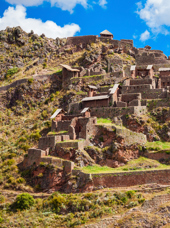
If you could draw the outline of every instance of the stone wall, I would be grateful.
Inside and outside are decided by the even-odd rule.
[[[83,101],[83,108],[88,107],[107,107],[111,104],[111,100],[108,98],[109,99],[95,100],[87,101]]]
[[[61,142],[62,140],[62,136],[60,135],[56,136],[41,137],[39,140],[39,143],[38,148],[42,150],[46,150],[48,148],[54,148],[57,142]]]
[[[126,86],[122,86],[122,94],[131,93],[142,93],[144,92],[152,89],[152,85],[144,84],[142,85],[134,85]]]
[[[147,111],[145,106],[141,106],[143,107],[126,107],[122,108],[116,107],[112,107],[96,108],[91,108],[91,115],[94,116],[98,117],[99,118],[109,118],[113,119],[115,117],[125,115],[132,115],[130,114],[142,115],[146,113],[146,111]]]
[[[68,141],[56,143],[56,151],[58,146],[58,148],[71,148],[83,150],[86,145],[87,147],[89,143],[85,140],[76,140],[74,141]]]
[[[134,100],[135,99],[141,99],[141,94],[139,93],[133,93],[129,94],[122,94],[120,95],[121,99],[121,101],[125,102],[129,102]]]
[[[114,49],[121,48],[122,48],[125,53],[130,49],[130,51],[133,47],[133,40],[129,40],[123,39],[119,41],[120,40],[116,40],[112,39],[114,40],[111,39],[99,37],[99,40],[106,43],[112,44],[114,47]]]
[[[68,88],[68,87],[71,83],[71,78],[78,77],[78,72],[76,72],[68,71],[67,69],[63,68],[62,73],[62,88],[64,89]]]
[[[67,45],[74,45],[83,44],[83,45],[85,48],[87,44],[94,43],[97,41],[98,36],[92,35],[87,35],[89,36],[84,36],[68,37],[67,40]]]
[[[92,174],[92,176],[94,187],[98,187],[102,186],[106,188],[115,187],[128,187],[138,185],[155,183],[165,185],[169,185],[170,183],[170,170],[155,170],[153,171],[143,171],[133,172],[113,173],[103,174],[95,175],[97,174]]]
[[[63,166],[63,162],[62,159],[51,157],[43,157],[41,158],[41,162],[42,162],[54,165],[54,166],[61,167]]]
[[[167,96],[167,92],[162,89],[153,89],[149,91],[143,91],[142,95],[142,99],[153,99],[166,98]]]
[[[146,83],[146,85],[130,86],[123,86],[122,89],[122,94],[126,94],[129,95],[131,93],[141,93],[142,97],[142,99],[153,99],[166,98],[167,96],[167,92],[165,90],[161,89],[152,89],[152,85],[147,85]]]
[[[97,137],[101,135],[108,135],[111,140],[110,142],[109,140],[109,144],[114,141],[116,141],[116,137],[117,138],[121,137],[123,140],[123,144],[127,145],[128,146],[132,145],[137,143],[141,145],[145,145],[147,141],[146,137],[145,135],[141,133],[137,133],[130,130],[124,127],[113,124],[109,125],[102,124],[101,126],[100,124],[95,126],[98,128],[97,134],[96,138]],[[102,144],[105,145],[107,144]]]
[[[72,120],[63,120],[65,121],[61,121],[57,123],[57,129],[58,133],[60,131],[68,131],[69,129],[70,123],[71,125]]]
[[[165,98],[167,99],[157,99],[149,101],[147,101],[147,106],[148,110],[152,110],[159,107],[169,107],[170,105],[170,98]]]
[[[130,81],[130,85],[143,85],[141,84],[148,85],[146,84],[152,85],[153,83],[153,79],[131,79]]]
[[[147,157],[147,158],[159,161],[164,160],[169,160],[170,158],[170,153],[167,153],[163,151],[159,152],[153,153],[144,153],[143,156]]]
[[[89,84],[95,82],[93,81],[97,82],[101,80],[108,81],[106,82],[110,83],[108,82],[113,83],[113,80],[110,73],[106,74],[103,74],[105,75],[101,74],[92,76],[88,76],[76,78],[72,78],[71,80],[71,84],[75,84],[79,82],[83,83],[84,84]]]
[[[112,59],[110,58],[107,59],[108,65],[108,72],[112,71],[111,70],[111,66],[115,67],[113,66],[118,65],[119,65],[123,67],[123,60],[120,58],[117,59],[115,58]],[[121,72],[113,72],[113,74],[112,72],[113,76],[119,77],[122,76],[123,78],[123,72],[119,73]]]
[[[137,143],[141,145],[145,145],[145,144],[147,141],[146,135],[145,135],[141,133],[137,133],[129,130],[123,127],[117,127],[116,130],[116,134],[122,136],[124,139],[125,144],[127,145],[131,145]]]
[[[169,64],[170,62],[167,58],[163,53],[162,51],[152,50],[149,51],[137,50],[137,55],[136,53],[135,58],[137,65],[145,65],[156,64],[154,65],[159,64]]]
[[[134,101],[129,102],[128,106],[141,106],[141,100],[137,99],[132,100]]]
[[[79,124],[81,127],[81,132],[79,134],[79,138],[88,139],[89,139],[90,136],[95,135],[96,131],[95,123],[96,125],[97,123],[97,118],[95,117],[91,118],[81,118],[78,120]]]
[[[39,164],[41,161],[41,157],[45,156],[46,154],[46,152],[40,149],[38,149],[32,148],[34,149],[30,149],[29,148],[28,153],[29,154],[25,155],[24,160],[22,163],[22,167],[25,168],[30,166],[34,164]]]

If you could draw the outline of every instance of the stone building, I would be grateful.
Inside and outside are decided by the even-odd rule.
[[[84,108],[79,115],[65,115],[62,109],[58,109],[51,117],[52,121],[52,124],[51,131],[56,132],[58,132],[58,136],[60,135],[66,140],[73,140],[81,138],[84,139],[88,139],[93,133],[95,124],[97,123],[96,117],[91,117],[90,111],[91,112],[90,108],[86,107],[88,108]],[[62,140],[61,140],[59,141],[64,141]],[[64,137],[63,135],[64,133]]]
[[[165,87],[170,86],[170,68],[159,68],[160,75],[160,79],[158,80],[160,80],[161,88],[167,88]]]
[[[143,78],[147,78],[145,77],[149,78],[153,78],[154,76],[154,69],[153,65],[143,66],[139,66],[133,65],[133,67],[132,65],[130,69],[131,73],[131,77],[134,78],[140,77]]]
[[[104,30],[104,31],[100,33],[100,38],[113,39],[113,34],[108,31],[109,30]]]
[[[115,84],[112,89],[111,87],[108,92],[98,93],[95,86],[89,86],[88,97],[82,98],[81,104],[83,108],[88,107],[92,108],[92,113],[94,113],[94,108],[98,109],[101,108],[107,108],[109,107],[113,109],[116,108],[133,107],[137,107],[141,108],[146,106],[147,99],[158,99],[167,98],[169,92],[165,89],[160,87],[157,79],[154,75],[154,69],[152,65],[146,66],[131,66],[132,78],[130,79],[127,78],[123,83],[123,85]],[[170,74],[170,68],[169,71],[166,68],[166,72],[162,70],[166,76],[165,79],[168,81]],[[164,86],[170,85],[170,79]]]
[[[61,64],[62,68],[63,66],[62,75],[62,88],[67,88],[70,84],[70,79],[75,77],[79,77],[79,74],[80,70],[71,68],[70,66]]]
[[[117,99],[119,91],[119,84],[116,84],[112,87],[114,88],[109,89],[109,91],[105,93],[97,93],[95,92],[97,88],[98,87],[93,86],[89,86],[88,97],[83,98],[82,100],[82,104],[83,108],[88,107],[108,107],[114,105],[117,101]]]
[[[88,86],[89,90],[88,93],[88,97],[93,97],[96,93],[97,87],[95,86],[90,85]]]
[[[111,100],[109,95],[101,95],[99,96],[87,97],[83,99],[82,98],[82,103],[84,108],[87,107],[109,107],[110,104],[111,106]]]

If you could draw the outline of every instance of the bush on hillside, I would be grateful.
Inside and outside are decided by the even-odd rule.
[[[19,71],[20,70],[16,67],[13,68],[8,70],[6,74],[6,78],[10,77]]]
[[[33,206],[35,201],[34,200],[34,199],[30,194],[26,193],[21,193],[23,194],[19,194],[16,199],[12,206],[15,210],[16,209],[23,210],[28,209],[32,206]]]

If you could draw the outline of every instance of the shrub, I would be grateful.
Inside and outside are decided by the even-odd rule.
[[[28,140],[24,137],[20,137],[18,141],[21,142],[26,142]]]
[[[2,184],[4,179],[2,175],[0,175],[0,184]]]
[[[8,183],[15,184],[16,182],[15,178],[14,177],[10,177],[8,180]]]
[[[50,122],[52,121],[47,121],[43,124],[49,128],[51,128],[52,123]]]
[[[0,204],[4,203],[5,201],[5,197],[2,195],[0,195]]]
[[[6,78],[7,78],[13,75],[19,71],[20,70],[16,67],[13,68],[8,70],[6,74]]]
[[[38,176],[38,177],[42,178],[40,177],[43,177],[43,173],[39,173]]]
[[[0,222],[1,224],[4,220],[1,216],[0,218]]]
[[[18,184],[19,183],[25,183],[25,179],[21,177],[16,180]]]
[[[45,69],[47,67],[47,63],[45,61],[43,64],[43,68]]]
[[[22,144],[18,146],[20,147],[19,148],[23,149],[25,152],[31,147],[27,144]]]
[[[139,199],[138,201],[141,205],[142,204],[145,202],[145,198],[141,198],[143,199]]]
[[[7,166],[5,165],[12,166],[14,163],[15,165],[15,160],[14,159],[10,159],[8,160],[3,162],[3,166]]]
[[[138,202],[136,201],[133,202],[133,201],[129,203],[128,208],[136,207],[138,204]]]
[[[32,133],[30,136],[30,140],[31,139],[34,141],[38,141],[41,137],[40,133],[39,132],[38,130],[36,133]]]
[[[48,117],[48,115],[47,110],[44,110],[41,114],[42,118],[44,119]]]
[[[11,153],[10,155],[9,153],[9,157],[10,159],[17,156],[15,153]]]
[[[58,212],[60,211],[62,204],[65,204],[66,203],[66,199],[60,194],[59,193],[55,193],[52,195],[53,197],[50,202],[50,203],[54,209]]]
[[[55,95],[52,93],[50,97],[50,100],[53,101],[54,101]]]
[[[23,194],[19,194],[17,197],[15,202],[14,202],[12,206],[16,209],[23,210],[28,209],[32,206],[33,206],[35,201],[34,200],[34,199],[30,194],[26,193],[21,193]]]
[[[34,80],[35,79],[31,78],[29,80],[28,78],[28,83],[31,84],[32,84]]]
[[[127,191],[126,194],[129,199],[130,199],[134,196],[135,192],[136,191],[131,190],[129,191]]]

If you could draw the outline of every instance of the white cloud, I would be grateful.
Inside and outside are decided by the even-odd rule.
[[[52,6],[55,6],[61,8],[63,10],[67,10],[71,12],[72,14],[74,7],[78,4],[79,4],[83,6],[85,9],[88,5],[88,0],[7,0],[5,1],[11,4],[21,5],[28,6],[35,6],[40,5],[45,1],[50,2]],[[100,0],[102,3],[102,1],[104,2],[107,0]]]
[[[138,37],[138,35],[134,34],[133,37],[135,39],[139,38]]]
[[[169,33],[167,29],[166,30],[167,25],[169,28],[170,24],[170,1],[168,0],[146,0],[146,2],[144,6],[141,6],[141,2],[138,3],[138,13],[141,19],[145,21],[148,27],[150,27],[153,33],[162,33],[166,35]]]
[[[103,7],[106,7],[107,1],[105,0],[99,0],[99,5]]]
[[[150,31],[149,33],[147,29],[145,32],[141,34],[140,39],[141,41],[145,41],[149,39],[150,37]]]
[[[142,3],[143,2],[137,2],[136,4],[138,8],[138,10],[143,8]]]
[[[34,6],[42,4],[44,0],[7,0],[5,1],[11,4],[21,5],[30,6]]]
[[[27,18],[26,17],[26,8],[20,5],[15,7],[17,8],[12,7],[9,7],[4,13],[2,18],[0,18],[0,28],[4,30],[7,26],[12,27],[20,26],[24,31],[29,32],[32,30],[39,35],[43,33],[48,37],[52,38],[61,37],[59,38],[65,37],[74,36],[76,32],[80,32],[80,26],[76,24],[72,24],[66,25],[63,27],[58,26],[57,24],[52,21],[46,21],[44,24],[41,19]]]

